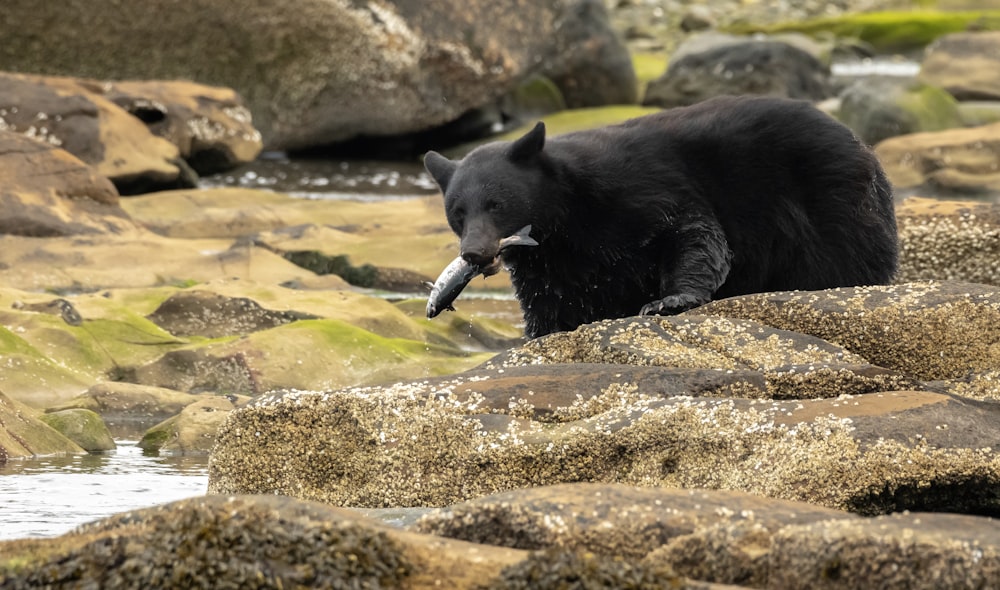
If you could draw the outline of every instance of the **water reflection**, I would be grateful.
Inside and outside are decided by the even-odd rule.
[[[136,445],[136,441],[118,441],[118,449],[113,453],[11,460],[0,469],[0,539],[59,535],[78,525],[131,509],[147,507],[204,494],[207,487],[207,456],[146,456]]]

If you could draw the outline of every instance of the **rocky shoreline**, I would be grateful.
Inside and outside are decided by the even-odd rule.
[[[460,47],[447,31],[424,31],[429,16],[313,4],[292,19],[337,13],[365,26],[351,38],[378,55],[403,90],[461,82],[478,110],[472,129],[515,113],[542,117],[564,131],[611,122],[642,111],[634,71],[620,62],[626,46],[641,71],[642,52],[671,52],[673,72],[657,70],[663,100],[748,84],[787,94],[799,87],[778,70],[738,76],[747,48],[795,61],[822,92],[811,99],[868,138],[900,194],[897,217],[902,250],[895,285],[753,295],[717,301],[676,317],[611,320],[525,342],[515,301],[462,297],[458,312],[426,321],[420,287],[455,257],[456,247],[437,196],[368,202],[305,200],[254,188],[196,188],[197,176],[251,162],[277,136],[295,146],[303,130],[284,126],[301,106],[279,101],[326,95],[288,73],[282,97],[174,80],[136,83],[0,72],[0,361],[0,463],[26,456],[108,450],[116,433],[140,431],[150,452],[211,455],[208,496],[111,516],[55,538],[0,541],[0,587],[272,587],[529,588],[547,587],[694,588],[978,588],[1000,586],[1000,460],[996,456],[1000,405],[1000,185],[997,180],[1000,33],[987,30],[944,33],[926,52],[918,80],[865,90],[831,76],[824,53],[872,46],[862,39],[811,39],[775,32],[763,39],[701,30],[747,22],[763,27],[802,17],[835,16],[895,7],[883,2],[721,2],[708,4],[619,0],[607,20],[587,1],[566,21],[562,2],[535,5],[539,28],[558,42],[516,39],[520,24],[508,23],[496,44]],[[510,285],[503,275],[473,284],[470,291],[506,293]],[[545,74],[523,85],[528,55],[543,56]],[[410,66],[431,58],[437,69],[415,81]],[[586,37],[590,53],[575,63],[564,54]],[[412,509],[397,527],[377,519],[400,509]],[[415,96],[383,91],[379,96],[415,106]],[[617,88],[601,96],[579,91],[600,84]],[[488,57],[505,66],[498,72],[479,71]],[[608,41],[612,29],[626,34],[627,46]],[[447,21],[466,18],[474,7],[462,6]],[[10,23],[41,18],[13,11]],[[410,148],[430,139],[405,135]],[[0,70],[14,62],[0,49]],[[186,64],[158,64],[170,73]]]

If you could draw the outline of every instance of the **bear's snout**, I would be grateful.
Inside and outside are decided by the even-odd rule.
[[[460,256],[469,263],[478,266],[485,266],[491,264],[496,257],[497,251],[489,252],[484,248],[472,248],[470,249],[463,249]]]

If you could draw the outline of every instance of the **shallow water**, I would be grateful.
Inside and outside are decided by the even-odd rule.
[[[264,153],[255,161],[235,170],[202,178],[199,184],[203,187],[235,187],[271,190],[302,198],[370,201],[412,198],[437,193],[437,186],[419,162],[389,162],[362,160],[341,160],[317,158],[290,159],[284,153]]]
[[[207,456],[146,456],[134,441],[118,441],[118,450],[108,453],[12,460],[0,468],[0,539],[53,536],[63,534],[78,525],[131,509],[148,507],[190,497],[203,495],[207,487]]]

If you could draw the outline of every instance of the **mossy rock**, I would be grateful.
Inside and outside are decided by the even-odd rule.
[[[908,12],[884,12],[853,14],[836,17],[816,19],[804,22],[793,22],[768,25],[738,24],[727,28],[731,32],[745,34],[760,32],[768,34],[795,31],[816,37],[829,36],[858,39],[867,43],[880,53],[911,51],[925,46],[944,34],[966,31],[972,26],[980,30],[1000,30],[1000,11],[979,11],[945,12],[924,10]]]
[[[249,397],[232,395],[208,395],[185,407],[177,416],[169,418],[146,431],[137,445],[146,452],[184,455],[195,454],[208,454],[215,442],[215,433],[227,414],[235,408],[249,401]]]
[[[424,340],[386,337],[337,319],[301,320],[300,321],[241,337],[230,337],[202,342],[169,353],[152,363],[131,369],[127,377],[129,381],[190,392],[221,392],[257,395],[267,391],[286,389],[318,390],[386,381],[448,374],[460,371],[486,360],[492,353],[472,353],[461,350],[453,344],[431,344]]]
[[[837,118],[855,132],[866,144],[873,145],[891,137],[913,133],[937,131],[963,127],[963,121],[956,100],[942,88],[910,82],[901,83],[885,80],[857,82],[841,94],[841,103]]]
[[[39,419],[53,428],[89,452],[97,452],[115,450],[116,445],[110,432],[100,416],[91,410],[83,409],[67,409],[40,415]]]

